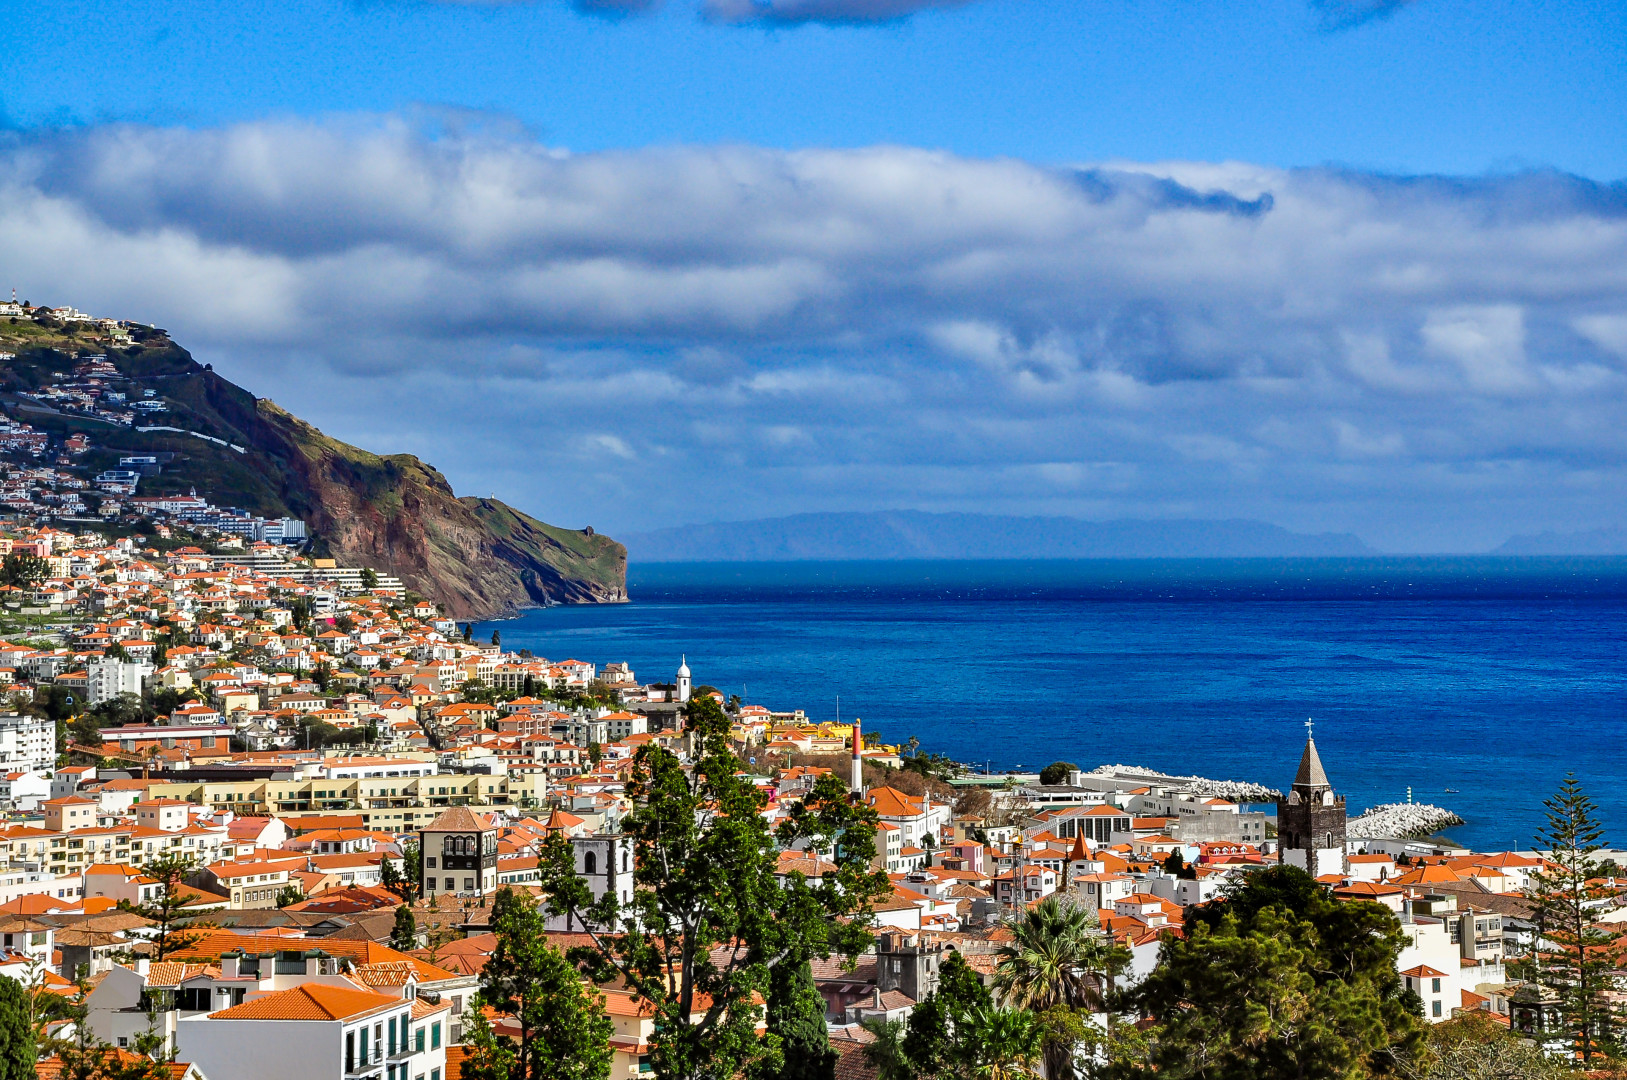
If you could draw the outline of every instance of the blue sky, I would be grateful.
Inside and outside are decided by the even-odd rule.
[[[772,147],[855,146],[888,142],[1055,163],[1108,158],[1242,160],[1279,165],[1341,164],[1388,171],[1466,173],[1542,164],[1605,180],[1627,175],[1627,5],[1506,0],[1417,0],[1343,30],[1328,31],[1328,11],[1304,0],[1262,0],[1256,3],[984,0],[876,24],[739,26],[703,19],[693,1],[672,0],[642,17],[583,17],[563,0],[487,4],[370,0],[299,0],[278,3],[53,1],[4,5],[26,21],[53,28],[11,43],[0,101],[11,124],[137,122],[198,127],[274,116],[413,109],[428,104],[490,111],[526,125],[549,143],[577,149],[736,141]]]
[[[1259,4],[897,0],[596,0],[597,15],[560,2],[55,3],[0,3],[14,36],[0,62],[0,269],[27,297],[158,322],[242,384],[371,449],[422,453],[466,492],[495,493],[550,520],[614,530],[812,510],[900,507],[1092,516],[1247,516],[1305,529],[1351,530],[1390,550],[1483,550],[1513,533],[1627,526],[1627,99],[1627,5],[1449,0],[1263,0]]]

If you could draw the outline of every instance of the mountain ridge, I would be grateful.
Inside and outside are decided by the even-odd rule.
[[[1303,534],[1249,519],[1123,519],[1096,521],[1065,517],[1030,517],[895,510],[891,511],[811,513],[745,521],[680,526],[627,536],[624,541],[634,562],[655,562],[939,559],[1361,556],[1377,553],[1354,534]]]
[[[316,554],[390,573],[417,592],[436,601],[455,619],[483,619],[556,603],[626,602],[626,548],[592,530],[560,529],[493,499],[459,498],[443,474],[411,454],[378,455],[335,439],[266,398],[259,398],[197,362],[162,331],[151,328],[127,349],[89,340],[67,326],[44,329],[15,320],[0,326],[0,342],[16,352],[0,366],[0,391],[12,391],[12,405],[35,427],[60,433],[85,432],[97,447],[82,462],[90,469],[115,467],[121,454],[157,451],[176,455],[159,475],[141,480],[141,495],[184,493],[192,489],[218,505],[236,505],[267,517],[286,516],[306,520]],[[145,431],[40,406],[13,393],[44,385],[82,355],[105,355],[119,372],[111,379],[134,400],[150,389],[169,409],[150,425],[182,429]]]
[[[1554,531],[1514,535],[1493,550],[1493,554],[1521,556],[1598,556],[1627,555],[1627,527],[1606,527],[1565,533]]]

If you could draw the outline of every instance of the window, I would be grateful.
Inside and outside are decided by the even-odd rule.
[[[430,1080],[441,1080],[441,1070],[438,1068],[433,1068],[430,1073]]]
[[[455,879],[450,877],[446,877],[444,887],[445,891],[451,892],[456,891]]]
[[[1437,994],[1441,992],[1441,982],[1440,978],[1433,978],[1432,983],[1431,992]]]
[[[351,1032],[346,1034],[345,1047],[345,1067],[347,1072],[354,1071],[356,1063],[355,1056],[355,1032]]]
[[[1432,1002],[1432,1013],[1433,1017],[1438,1018],[1442,1017],[1442,1003],[1438,998]]]
[[[419,1027],[415,1033],[415,1051],[420,1053],[424,1052],[426,1045],[426,1033],[424,1027]]]
[[[393,1016],[388,1019],[388,1048],[391,1055],[395,1055],[397,1048],[397,1019]],[[391,1070],[392,1075],[394,1070],[392,1065]]]
[[[441,1024],[437,1021],[431,1027],[431,1036],[430,1043],[431,1049],[438,1049],[441,1045]],[[438,1070],[435,1070],[435,1080],[439,1080],[438,1075]]]
[[[428,869],[437,869],[437,861],[435,856],[429,856],[426,861],[426,865]]]
[[[591,875],[596,873],[596,853],[589,851],[584,854],[584,873]]]

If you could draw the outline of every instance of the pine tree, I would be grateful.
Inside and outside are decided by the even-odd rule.
[[[464,1032],[464,1056],[460,1072],[461,1080],[510,1080],[517,1077],[515,1055],[512,1049],[495,1036],[484,1012],[484,1002],[477,998]]]
[[[1526,895],[1536,903],[1537,940],[1529,957],[1515,967],[1518,973],[1555,990],[1560,995],[1561,1009],[1574,1049],[1585,1066],[1614,1043],[1614,1014],[1604,994],[1611,989],[1615,964],[1608,948],[1615,936],[1596,927],[1589,903],[1615,892],[1593,882],[1600,872],[1595,854],[1602,849],[1603,829],[1597,818],[1597,807],[1573,775],[1567,775],[1556,795],[1545,801],[1546,825],[1535,838],[1539,850],[1549,852],[1544,867],[1533,875]]]
[[[394,923],[390,938],[390,946],[399,951],[406,952],[417,948],[417,932],[416,921],[410,906],[402,903],[396,910]]]
[[[608,1042],[614,1026],[606,1014],[603,997],[586,985],[576,967],[548,943],[544,917],[530,897],[506,887],[497,892],[490,921],[498,941],[481,974],[481,998],[515,1018],[521,1031],[511,1072],[513,1080],[607,1080],[613,1057]]]
[[[697,689],[686,713],[686,732],[694,751],[689,763],[654,743],[636,751],[625,791],[634,804],[621,829],[634,845],[632,901],[624,907],[612,891],[595,901],[576,872],[571,842],[556,833],[545,843],[540,863],[549,908],[591,928],[590,944],[572,952],[601,983],[616,978],[649,1005],[654,1015],[653,1064],[658,1076],[680,1080],[733,1076],[766,1068],[770,1049],[757,1030],[773,969],[784,963],[856,955],[871,945],[871,904],[890,887],[885,874],[871,869],[877,825],[874,810],[855,803],[841,780],[827,774],[786,813],[776,833],[763,817],[767,796],[743,773],[744,764],[729,747],[730,721],[716,700]],[[778,872],[778,852],[798,847],[826,854],[835,865],[816,880]]]
[[[178,855],[166,854],[145,863],[141,868],[144,875],[160,882],[160,890],[157,897],[148,903],[137,905],[120,904],[156,924],[155,959],[160,960],[186,948],[202,935],[182,932],[178,924],[185,913],[184,909],[189,899],[183,891],[185,876],[193,869],[190,861]]]
[[[824,1014],[825,1003],[813,978],[810,964],[805,961],[799,964],[782,963],[771,972],[767,1010],[767,1029],[780,1039],[781,1067],[778,1074],[781,1080],[834,1080],[837,1054],[830,1046]]]
[[[14,978],[0,976],[0,1080],[33,1080],[35,1073],[36,1044],[34,1027],[31,1021],[32,1005],[28,991]]]

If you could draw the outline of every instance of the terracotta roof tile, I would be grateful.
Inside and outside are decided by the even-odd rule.
[[[312,983],[308,983],[284,991],[276,992],[211,1014],[209,1019],[327,1021],[348,1019],[404,1004],[399,997]]]

